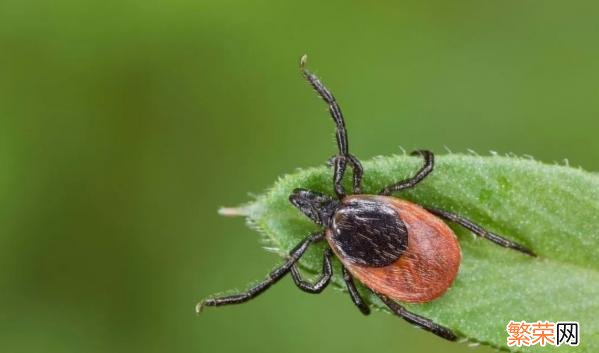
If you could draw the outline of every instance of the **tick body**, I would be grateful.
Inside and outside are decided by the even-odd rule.
[[[443,220],[453,222],[498,245],[518,251],[526,255],[535,256],[527,247],[490,232],[462,216],[436,208],[419,205],[391,196],[401,191],[412,188],[425,179],[434,169],[434,154],[425,150],[414,151],[413,155],[422,157],[424,162],[421,168],[411,177],[383,187],[377,194],[363,194],[361,188],[363,169],[358,159],[350,153],[344,119],[340,108],[332,94],[317,77],[305,69],[306,55],[300,61],[302,74],[328,106],[331,117],[335,123],[338,152],[330,161],[333,169],[332,182],[335,195],[331,196],[318,192],[301,188],[294,189],[289,196],[290,203],[321,227],[320,231],[310,234],[290,251],[285,262],[270,273],[266,279],[245,291],[238,294],[205,299],[196,306],[198,313],[206,306],[218,306],[243,303],[261,294],[289,273],[298,288],[309,293],[320,293],[327,287],[333,274],[331,261],[333,256],[340,259],[343,278],[353,302],[364,315],[371,311],[354,284],[354,278],[377,296],[395,314],[409,322],[448,340],[457,340],[457,335],[445,327],[405,309],[398,302],[424,303],[432,301],[445,293],[457,276],[461,259],[460,247],[456,236]],[[313,283],[302,279],[297,263],[310,245],[325,241],[329,244],[323,255],[322,273]],[[349,195],[342,184],[347,167],[352,169],[352,191]]]
[[[326,230],[326,239],[336,255],[355,278],[369,288],[392,299],[407,302],[429,302],[440,296],[448,289],[458,273],[461,256],[459,244],[453,231],[441,220],[416,204],[400,199],[386,196],[354,195],[342,199],[342,205],[333,218],[331,227]]]

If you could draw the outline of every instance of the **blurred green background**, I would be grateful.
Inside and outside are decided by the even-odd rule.
[[[280,259],[261,250],[256,232],[246,228],[242,220],[218,217],[216,208],[240,204],[269,186],[277,177],[296,168],[321,164],[335,152],[332,124],[324,106],[299,76],[297,64],[301,54],[310,54],[310,67],[333,89],[346,115],[352,150],[361,158],[398,152],[400,145],[408,149],[427,148],[442,154],[448,146],[451,150],[529,154],[549,163],[569,159],[570,164],[599,171],[599,98],[598,4],[594,2],[526,1],[183,1],[46,1],[0,0],[0,336],[1,352],[304,352],[318,351],[377,352],[493,352],[488,348],[470,349],[466,344],[450,344],[381,312],[364,318],[345,295],[331,289],[318,297],[301,293],[287,279],[255,301],[241,306],[209,310],[197,317],[193,305],[202,297],[261,279]]]

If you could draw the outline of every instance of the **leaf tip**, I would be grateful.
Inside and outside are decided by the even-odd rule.
[[[249,210],[245,207],[222,207],[217,210],[219,215],[228,217],[247,216],[249,215]]]

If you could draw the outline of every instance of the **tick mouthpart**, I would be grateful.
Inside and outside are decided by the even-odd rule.
[[[327,225],[331,216],[338,205],[338,202],[329,196],[321,193],[301,188],[295,188],[289,198],[289,202],[292,204],[308,217],[316,223],[320,225]]]

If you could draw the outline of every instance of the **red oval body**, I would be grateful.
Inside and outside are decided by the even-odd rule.
[[[331,238],[331,230],[327,229],[326,238],[334,252],[354,277],[371,289],[392,299],[407,302],[429,302],[440,296],[450,287],[458,272],[461,259],[461,252],[457,238],[451,229],[441,220],[420,206],[402,199],[387,196],[367,195],[353,195],[345,198],[342,202],[360,199],[376,200],[382,202],[396,210],[408,230],[408,245],[404,252],[395,262],[383,267],[372,267],[355,264],[343,257]]]

